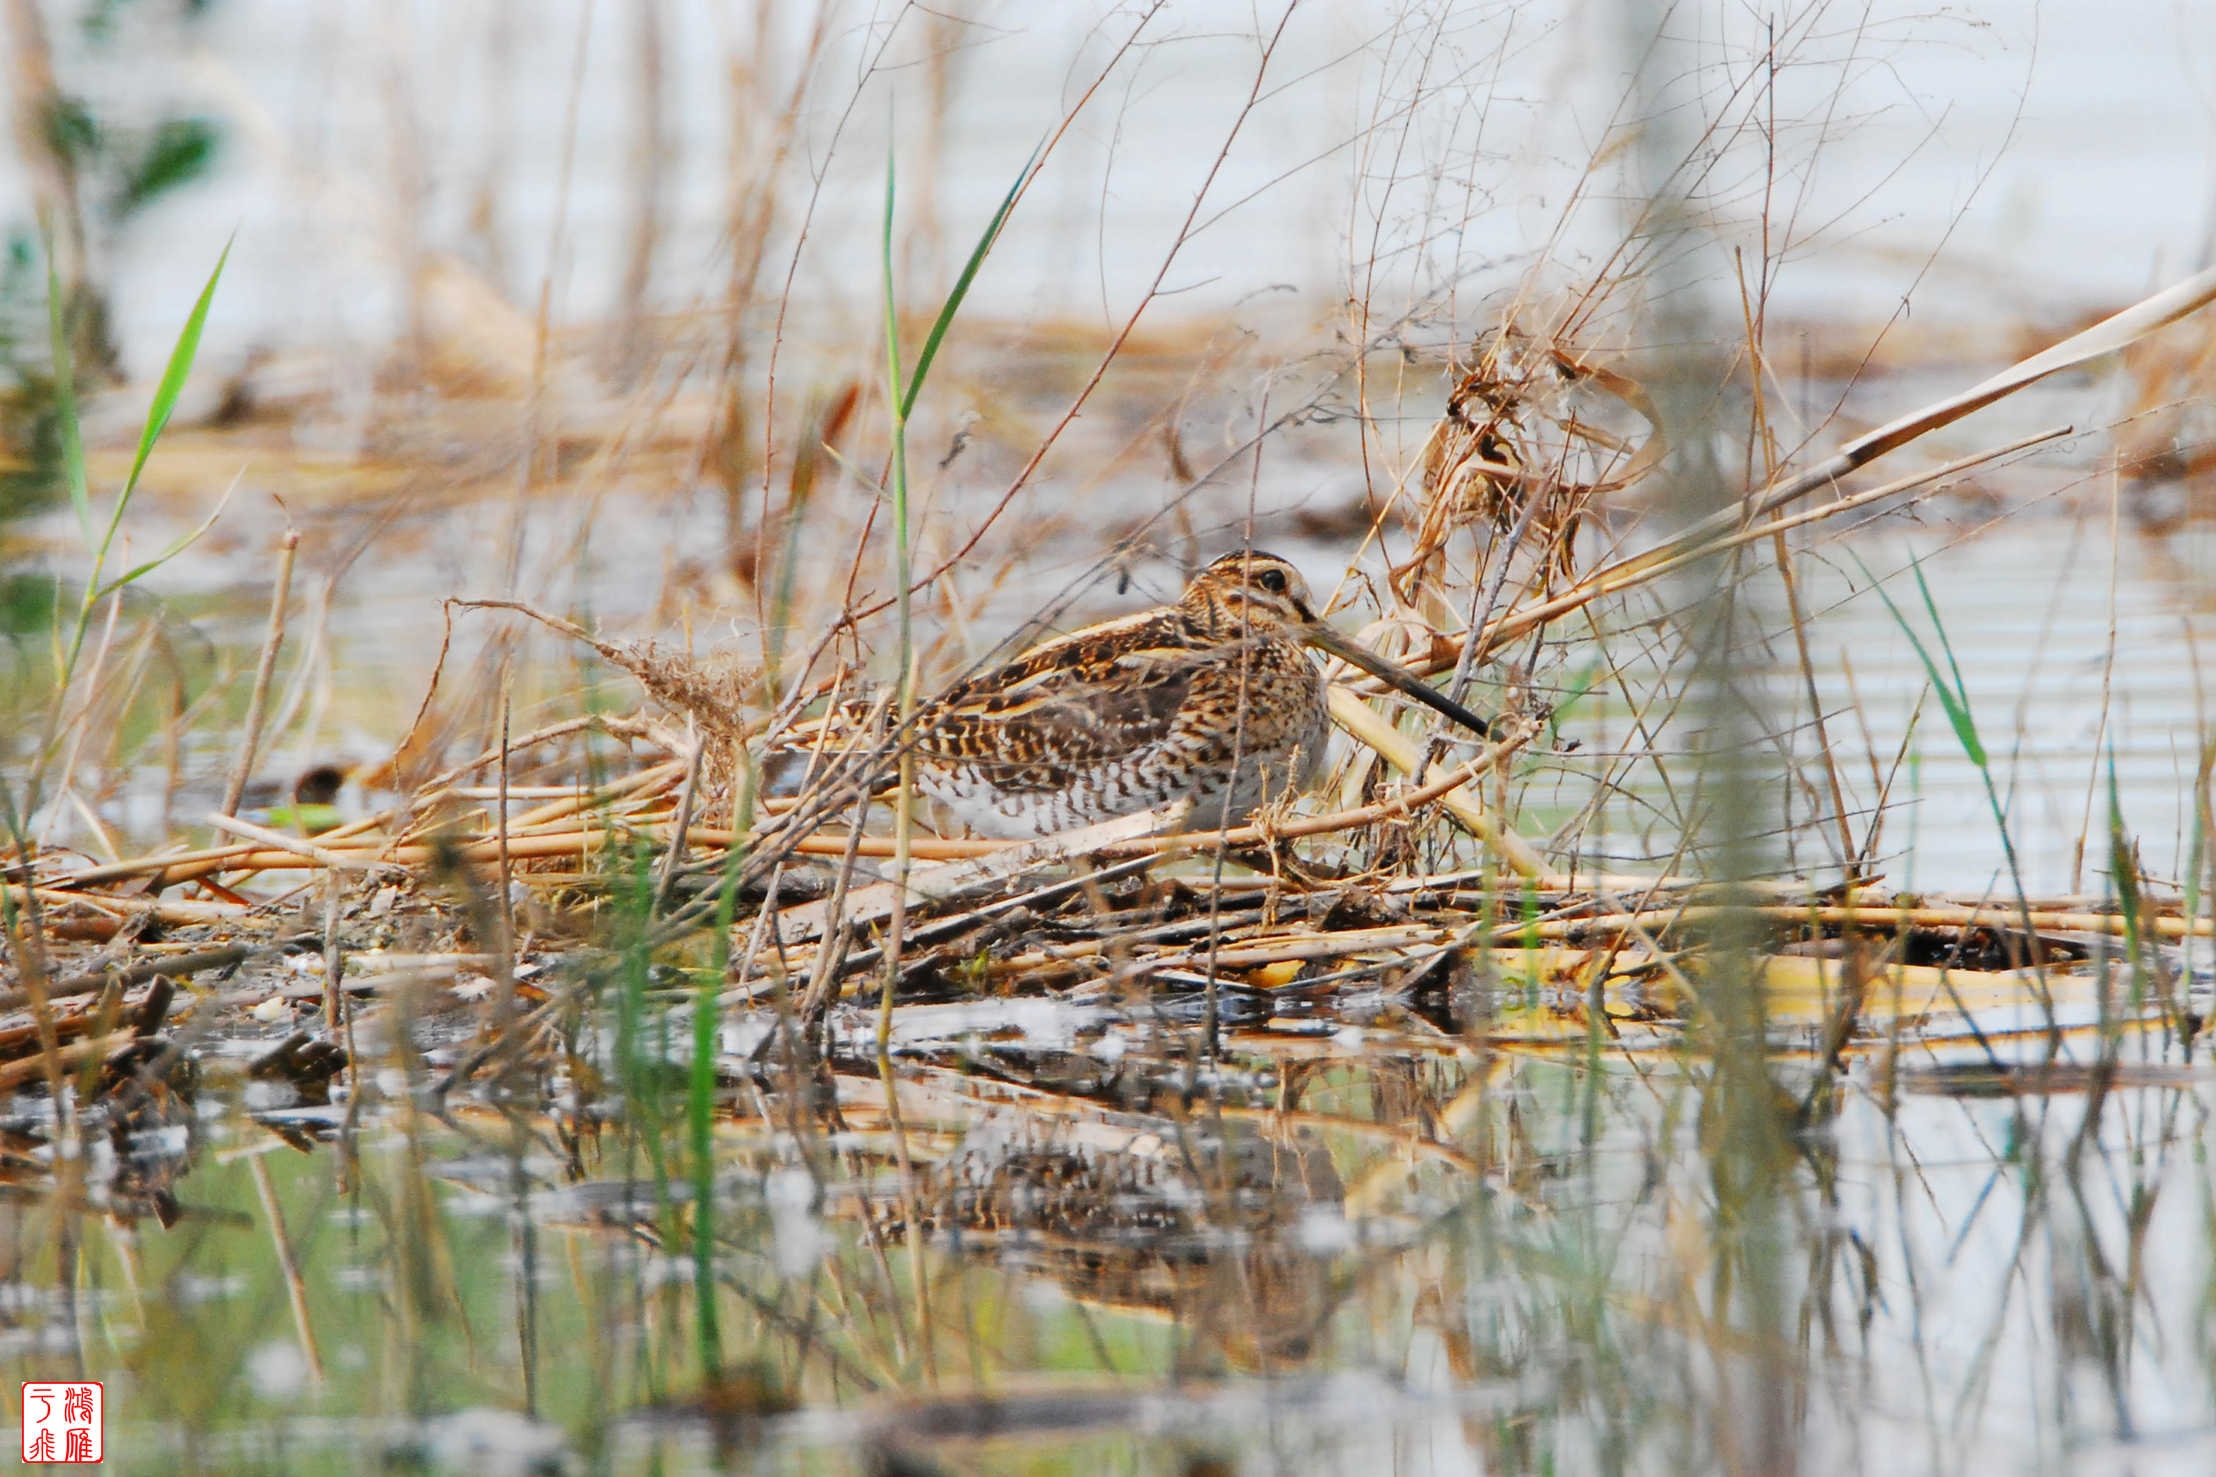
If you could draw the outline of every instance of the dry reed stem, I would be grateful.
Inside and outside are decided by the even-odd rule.
[[[235,845],[163,853],[92,867],[44,879],[46,887],[84,888],[149,875],[157,876],[157,887],[167,887],[232,870],[268,870],[251,859],[268,853],[268,842],[259,840]],[[681,764],[658,765],[598,790],[577,790],[556,802],[527,814],[517,824],[543,828],[583,810],[611,804],[666,784],[683,772]],[[319,834],[314,840],[321,849],[336,853],[358,850],[379,851],[400,837],[363,834],[398,817],[399,811],[387,809]],[[491,750],[430,783],[410,808],[430,808],[449,794],[444,782],[480,766],[498,763],[498,751]],[[557,723],[514,740],[517,748],[603,723],[596,717]],[[284,838],[287,848],[297,838]]]
[[[1347,732],[1405,774],[1416,776],[1426,766],[1423,752],[1351,690],[1334,684],[1328,698],[1332,718]],[[1467,792],[1455,791],[1441,795],[1439,804],[1500,855],[1516,873],[1528,879],[1544,874],[1545,859],[1525,839],[1503,825],[1495,815],[1480,808]]]
[[[80,885],[96,876],[102,881],[154,872],[162,887],[230,872],[297,869],[296,864],[272,860],[267,841],[244,846],[216,849],[99,868],[56,879],[57,885]],[[625,799],[663,787],[681,771],[679,765],[660,765],[598,790],[586,791],[528,813],[529,826],[511,827],[510,836],[575,838],[581,831],[564,821],[585,809],[612,808]],[[409,843],[404,838],[440,824],[435,818],[412,822],[397,834],[364,834],[362,829],[380,822],[377,816],[314,838],[319,849],[348,858],[351,866],[390,862],[406,865],[421,861],[427,853],[421,843]],[[433,809],[446,792],[438,789],[416,801],[418,807]],[[537,856],[561,854],[557,851],[515,852],[511,854]],[[284,838],[285,849],[291,850],[294,838]],[[369,854],[362,859],[350,858],[355,851]]]
[[[0,1092],[12,1092],[30,1082],[46,1076],[57,1101],[61,1100],[61,1086],[55,1075],[91,1060],[102,1059],[136,1040],[133,1030],[126,1030],[53,1047],[36,1055],[0,1065]]]
[[[225,789],[220,811],[226,816],[236,814],[257,757],[270,683],[284,636],[289,591],[299,540],[299,532],[288,527],[282,539],[265,635],[257,665],[237,761]]]
[[[273,848],[319,864],[328,869],[373,871],[390,869],[392,864],[374,857],[357,857],[320,845],[313,841],[294,837],[220,813],[211,813],[204,819],[211,827],[245,838],[266,848]]]
[[[1836,459],[1858,466],[2048,376],[2120,350],[2216,301],[2216,267],[2212,267],[2146,298],[1951,397],[1877,428],[1843,446]],[[1783,488],[1769,496],[1783,499]]]
[[[1968,469],[2070,434],[2071,427],[2046,430],[1806,511],[1753,526],[1742,526],[1736,509],[1650,550],[1621,560],[1585,577],[1575,587],[1534,607],[1512,611],[1493,622],[1484,635],[1480,652],[1489,652],[1601,598],[1650,583],[1696,563],[1760,540],[1937,482]],[[1411,661],[1411,668],[1427,674],[1445,669],[1445,660]],[[1750,516],[1777,505],[1775,499],[1765,499]]]
[[[1217,920],[1200,910],[1161,926],[1041,946],[988,961],[984,970],[993,979],[1037,986],[1077,965],[1115,958],[1117,980],[1132,981],[1173,969],[1201,972],[1380,954],[1416,966],[1425,952],[1544,942],[1586,946],[1630,933],[1643,940],[1648,954],[1682,991],[1691,985],[1656,935],[1725,919],[1768,918],[1790,927],[1889,930],[1906,926],[1953,932],[1979,926],[2012,931],[2021,924],[2022,912],[1973,905],[1855,906],[1798,901],[1722,904],[1686,902],[1666,908],[1628,909],[1610,896],[1567,899],[1546,916],[1486,926],[1470,917],[1337,929],[1272,927],[1258,908]],[[2036,930],[2117,933],[2133,928],[2135,919],[2089,911],[2042,909],[2032,911]],[[1014,898],[929,924],[933,942],[950,938],[1027,899]],[[2174,938],[2210,934],[2206,922],[2171,916],[2136,920],[2137,925]],[[1207,946],[1169,942],[1166,934],[1204,931],[1210,936]],[[1431,905],[1448,911],[1466,905],[1458,892],[1446,891]],[[1045,901],[1073,886],[1062,882],[1026,897]],[[829,967],[829,947],[816,950],[813,968],[819,973]],[[1950,972],[1932,968],[1915,977],[1938,981]],[[787,942],[805,960],[810,948],[805,942]]]
[[[287,1288],[288,1302],[312,1385],[318,1389],[326,1386],[325,1369],[310,1310],[308,1289],[295,1248],[283,1218],[283,1213],[263,1152],[250,1154],[250,1167],[265,1225],[267,1226],[279,1270]]]
[[[195,924],[219,921],[238,917],[244,910],[237,905],[173,899],[150,900],[138,897],[122,898],[96,893],[83,893],[42,884],[31,888],[12,883],[0,884],[20,906],[30,907],[32,899],[47,906],[91,906],[120,920],[147,913],[166,924]]]
[[[1829,927],[1962,929],[1980,927],[2012,932],[2028,922],[2033,931],[2123,934],[2144,927],[2168,939],[2216,936],[2216,922],[2164,914],[2135,918],[2119,913],[2033,909],[1986,905],[1804,905],[1751,903],[1737,904],[1690,904],[1676,908],[1614,913],[1501,926],[1494,936],[1508,941],[1531,932],[1544,939],[1570,939],[1636,927],[1656,927],[1759,918]]]
[[[1104,852],[1114,846],[1181,823],[1192,807],[1189,801],[1078,828],[1035,841],[979,843],[992,848],[970,860],[908,874],[907,878],[873,884],[845,896],[842,917],[832,918],[828,903],[809,903],[784,910],[779,916],[780,928],[796,930],[795,937],[819,937],[841,920],[849,924],[891,916],[902,899],[945,899],[967,895],[1038,868]],[[859,847],[851,836],[835,838],[838,851],[892,856],[897,838],[865,838]],[[883,851],[868,850],[869,842],[881,843]]]

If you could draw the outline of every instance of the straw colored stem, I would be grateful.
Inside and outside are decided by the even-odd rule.
[[[284,1222],[282,1212],[264,1154],[254,1154],[249,1161],[258,1199],[287,1292],[295,1329],[314,1385],[320,1389],[325,1383],[325,1369],[311,1314],[307,1287],[293,1243]]]
[[[275,662],[283,642],[289,591],[299,540],[298,531],[288,528],[282,539],[265,638],[259,658],[237,762],[225,790],[221,811],[226,817],[237,813],[256,759]]]
[[[86,1061],[102,1058],[135,1040],[133,1031],[125,1030],[57,1047],[51,1051],[0,1065],[0,1092],[11,1092],[55,1070],[72,1068]]]
[[[1726,510],[1730,516],[1712,520],[1656,549],[1624,559],[1597,572],[1560,596],[1497,619],[1486,632],[1482,649],[1486,653],[1605,596],[1647,584],[1683,568],[1757,540],[1886,499],[2068,434],[2070,427],[2050,429],[1821,506],[1754,526],[1739,526],[1740,510]],[[1759,502],[1754,517],[1792,499],[1853,469],[1842,465],[1804,487],[1798,478]],[[1445,660],[1413,665],[1421,673],[1445,669]]]
[[[1423,765],[1423,752],[1352,691],[1334,684],[1328,697],[1332,718],[1351,735],[1406,774],[1414,776]],[[1528,879],[1544,873],[1545,861],[1525,839],[1504,827],[1466,792],[1455,791],[1442,795],[1439,804],[1503,858],[1512,869]]]
[[[356,870],[373,871],[387,868],[390,864],[371,857],[356,856],[322,846],[316,842],[294,837],[224,814],[211,813],[206,819],[208,824],[217,829],[313,862],[334,870]]]
[[[44,886],[28,889],[19,884],[5,884],[6,890],[19,906],[28,906],[31,898],[48,907],[86,905],[95,907],[119,920],[143,914],[150,914],[161,922],[176,924],[202,923],[236,918],[242,910],[231,904],[169,899],[150,902],[143,898],[117,898]],[[298,858],[293,858],[294,865],[307,865]]]
[[[2163,915],[2135,918],[2126,914],[2085,911],[2025,910],[2014,907],[1930,905],[1904,907],[1764,904],[1707,904],[1503,925],[1495,936],[1507,940],[1531,933],[1547,939],[1571,939],[1641,927],[1677,926],[1751,917],[1830,927],[1898,928],[1903,927],[2016,929],[2026,924],[2037,931],[2121,934],[2142,926],[2167,939],[2216,936],[2216,922]]]

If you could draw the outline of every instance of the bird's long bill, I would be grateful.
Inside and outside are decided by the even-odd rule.
[[[1445,695],[1402,667],[1359,646],[1319,620],[1305,628],[1305,637],[1309,643],[1383,681],[1450,718],[1482,737],[1490,737],[1491,723]]]

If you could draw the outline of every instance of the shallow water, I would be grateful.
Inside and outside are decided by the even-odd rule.
[[[657,1112],[636,1098],[609,1116],[504,1116],[468,1092],[433,1116],[394,1096],[406,1073],[375,1074],[354,1149],[335,1147],[347,1106],[203,1110],[128,1143],[139,1187],[163,1186],[177,1224],[83,1222],[82,1262],[63,1301],[36,1265],[52,1224],[36,1201],[9,1201],[0,1228],[14,1268],[7,1356],[27,1370],[81,1357],[121,1417],[109,1435],[127,1470],[364,1471],[413,1451],[433,1471],[883,1471],[888,1457],[980,1472],[1190,1471],[1204,1457],[1246,1472],[1684,1471],[1758,1460],[1753,1470],[2186,1474],[2216,1451],[2203,1300],[2210,1281],[2207,1077],[2162,1029],[2067,1032],[2054,1068],[2035,1011],[1997,1003],[1976,1010],[1991,1049],[1875,1007],[1827,1111],[1765,1163],[1733,1148],[1731,1089],[1674,1049],[1622,1054],[1543,1007],[1568,1038],[1556,1048],[1394,1047],[1407,1032],[1343,1025],[1327,1057],[1297,1030],[1238,1030],[1210,1106],[1079,1087],[1080,1097],[1014,1085],[1180,1065],[1161,1019],[1027,1002],[1014,1035],[976,1013],[903,1030],[899,1154],[883,1084],[851,1057],[824,1081],[839,1110],[793,1133],[795,1101],[727,1053],[723,1066],[782,1129],[744,1108],[715,1127],[715,1333],[701,1331],[698,1264],[672,1252],[698,1218],[689,1183],[657,1172]],[[2059,1017],[2091,1009],[2091,974],[2051,973]],[[622,1071],[619,1039],[588,1028],[575,1061]],[[1954,1069],[2014,1065],[2016,1090],[1976,1090]],[[1811,1085],[1788,1045],[1775,1059],[1780,1090]],[[833,1018],[866,1039],[875,1006],[858,1000]],[[2104,1093],[2067,1069],[2106,1060],[2119,1075]],[[645,1059],[683,1063],[646,1016]],[[1957,973],[1970,999],[2021,980]],[[365,1034],[404,1004],[363,1000]],[[105,1195],[108,1150],[96,1139],[92,1184]],[[725,1378],[701,1382],[711,1343]]]

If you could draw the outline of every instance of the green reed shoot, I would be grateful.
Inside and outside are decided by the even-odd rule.
[[[49,255],[49,303],[57,415],[60,422],[68,490],[85,542],[92,556],[67,656],[60,664],[63,686],[79,655],[98,601],[138,580],[175,557],[206,531],[206,523],[160,555],[109,581],[101,581],[107,561],[146,464],[175,407],[194,362],[212,300],[229,255],[227,243],[179,335],[149,407],[130,471],[107,517],[105,528],[96,532],[80,426],[77,420],[66,316]]]
[[[712,950],[713,968],[698,984],[694,999],[686,1113],[693,1208],[692,1243],[698,1353],[704,1374],[712,1380],[720,1375],[722,1366],[721,1338],[717,1315],[714,1252],[715,1187],[713,1141],[716,1077],[716,1030],[720,1020],[719,995],[729,974],[731,937],[740,875],[746,853],[742,842],[727,851],[716,905]],[[734,830],[742,839],[753,826],[755,787],[751,773],[740,777],[742,788]]]
[[[649,992],[653,963],[652,908],[655,891],[649,852],[637,848],[622,860],[623,871],[612,880],[614,911],[618,926],[619,987],[617,999],[615,1058],[629,1118],[630,1140],[646,1152],[658,1200],[666,1202],[667,1170],[662,1139],[664,1120],[657,1089],[666,1052],[654,1050],[648,1034],[659,1026],[660,1011],[650,1011]]]
[[[887,399],[891,423],[891,472],[894,524],[900,696],[899,715],[904,722],[911,714],[913,696],[912,667],[910,514],[907,482],[906,427],[914,396],[904,387],[901,366],[893,249],[897,170],[894,152],[888,146],[881,249]],[[903,763],[903,789],[910,778]]]
[[[927,334],[913,372],[904,378],[901,363],[893,245],[897,174],[896,157],[888,147],[881,245],[882,288],[886,363],[886,394],[891,423],[891,464],[898,641],[899,720],[904,726],[913,717],[916,679],[911,612],[911,536],[906,443],[907,424],[934,359],[983,262],[998,237],[1038,159],[1038,150],[1028,159],[978,240]],[[902,744],[896,809],[895,876],[903,886],[908,874],[914,780],[913,749]],[[890,951],[880,1026],[880,1049],[887,1035],[898,951],[898,912]]]
[[[2112,746],[2107,758],[2108,837],[2111,886],[2124,924],[2123,942],[2130,983],[2130,1004],[2136,1009],[2144,1004],[2148,985],[2157,973],[2151,966],[2152,951],[2145,930],[2144,900],[2137,858],[2123,814]],[[2104,1027],[2120,1030],[2120,1023],[2108,1021],[2108,991],[2103,987],[2100,996]],[[2186,917],[2193,916],[2188,903]]]
[[[1978,733],[1965,682],[1934,597],[1923,574],[1920,559],[1910,565],[1931,622],[1940,654],[1945,657],[1945,673],[1919,633],[1858,555],[1855,561],[1920,659],[1958,742],[1978,774],[1994,818],[2019,904],[2029,907],[2019,861],[1987,751]]]
[[[1948,671],[1943,675],[1928,646],[1857,554],[1856,563],[1918,655],[1960,745],[1978,773],[1999,834],[2022,922],[2029,986],[2047,1018],[2049,1051],[2059,1051],[2061,1040],[2052,998],[2031,951],[2036,949],[2036,932],[2030,923],[2030,901],[1987,752],[1977,732],[1966,685],[1939,612],[1918,561],[1911,565]],[[1990,1061],[1999,1058],[1951,982],[1945,981],[1946,995]]]
[[[228,492],[205,521],[157,556],[112,579],[105,578],[108,561],[150,455],[167,425],[194,362],[212,300],[228,259],[228,243],[184,324],[153,396],[128,476],[101,526],[92,504],[87,464],[76,406],[68,313],[48,248],[48,309],[55,405],[66,487],[90,561],[66,650],[59,645],[60,620],[55,621],[54,691],[27,786],[26,811],[37,810],[45,765],[59,739],[64,695],[68,690],[99,603],[161,567],[200,539],[220,514]]]
[[[996,242],[1038,159],[1038,150],[1026,162],[976,243],[927,334],[911,375],[902,375],[897,302],[894,278],[894,229],[897,171],[894,153],[888,148],[881,246],[882,287],[886,362],[886,390],[891,419],[891,473],[895,539],[902,719],[909,717],[912,704],[912,635],[910,610],[911,546],[906,449],[907,425],[938,352],[985,259]]]

